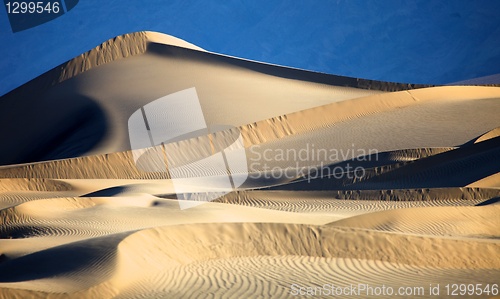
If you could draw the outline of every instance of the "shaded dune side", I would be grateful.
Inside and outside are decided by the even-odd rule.
[[[358,176],[342,168],[346,162],[333,165],[313,172],[304,178],[298,179],[291,182],[271,187],[267,190],[335,190],[339,189],[356,190],[396,189],[417,188],[432,188],[463,187],[496,173],[500,171],[500,166],[490,161],[500,161],[500,138],[496,137],[476,144],[467,145],[456,149],[438,152],[434,155],[424,156],[419,159],[403,163],[389,163],[370,168],[366,168],[372,166],[375,162],[354,161],[350,166],[354,167],[361,166],[365,167],[363,174]],[[323,169],[336,169],[335,173]],[[476,187],[490,187],[486,184]],[[495,179],[491,178],[491,182],[494,186]],[[321,173],[327,173],[320,177]]]
[[[430,87],[433,87],[437,85],[388,82],[349,77],[316,72],[277,65],[248,60],[216,53],[208,52],[208,54],[219,63],[227,63],[247,69],[266,74],[288,79],[293,79],[302,81],[318,83],[330,85],[356,88],[370,90],[386,91],[391,92]],[[149,43],[146,51],[162,55],[169,52],[169,50],[157,43]]]
[[[373,168],[381,166],[386,166],[395,164],[402,165],[410,162],[445,152],[455,149],[454,147],[441,147],[439,148],[424,148],[406,149],[384,152],[376,152],[378,153],[363,156],[359,156],[352,159],[326,166],[326,167],[333,168],[337,167],[344,168],[347,164],[355,168],[359,166],[366,168]]]
[[[333,175],[344,176],[350,173],[354,173],[353,169],[360,167],[364,168],[364,175],[358,179],[365,179],[385,173],[404,166],[418,160],[434,155],[447,152],[456,148],[428,148],[408,149],[385,152],[356,157],[342,162],[310,169],[309,171],[290,183],[299,183],[305,180],[312,180]],[[338,179],[336,185],[346,185],[354,182],[346,176],[346,178]]]
[[[0,210],[0,240],[5,239],[9,240],[12,239],[29,238],[45,236],[69,236],[73,237],[78,236],[88,237],[106,234],[104,229],[95,228],[96,224],[93,220],[89,220],[84,217],[79,218],[71,217],[76,212],[85,212],[96,206],[96,203],[86,198],[57,198],[55,199],[39,199]],[[63,218],[68,215],[68,220]],[[3,248],[2,253],[5,253],[5,248]],[[88,212],[87,217],[91,215]]]
[[[494,161],[500,161],[500,137],[496,137],[470,146],[464,147],[429,157],[416,161],[405,166],[362,182],[356,183],[350,186],[355,189],[372,189],[379,185],[406,188],[417,188],[460,187],[468,185],[476,181],[496,173],[500,171],[500,165],[491,162]]]
[[[47,92],[33,96],[8,99],[0,99],[0,109],[3,113],[0,119],[0,126],[5,129],[0,130],[0,138],[6,142],[0,147],[0,164],[8,164],[43,160],[63,158],[71,154],[78,156],[83,154],[92,148],[102,140],[109,125],[102,107],[86,96],[74,94],[68,95]]]
[[[147,208],[153,205],[153,195],[149,199],[142,200],[136,197],[133,205],[125,199],[115,205],[106,199],[94,200],[90,198],[63,198],[41,199],[24,203],[0,210],[0,240],[6,240],[35,238],[42,241],[41,237],[68,237],[72,239],[84,239],[150,227],[160,224],[167,225],[172,218],[167,217],[162,221],[160,216],[167,213],[158,209],[150,211]],[[2,252],[10,258],[13,254],[4,248]],[[144,215],[148,213],[150,217],[142,220],[138,215]],[[122,209],[117,212],[113,209],[118,206]],[[128,222],[127,218],[134,218]],[[17,251],[14,256],[20,255]],[[151,221],[151,217],[156,218]]]

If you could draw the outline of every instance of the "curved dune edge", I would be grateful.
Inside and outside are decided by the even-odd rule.
[[[17,97],[32,92],[32,90],[44,90],[59,83],[74,77],[84,72],[101,65],[114,61],[132,56],[144,54],[147,50],[148,43],[158,43],[176,46],[194,50],[203,51],[203,49],[183,40],[169,35],[156,32],[144,31],[121,35],[111,39],[88,51],[60,65],[5,95]]]
[[[113,274],[116,263],[116,249],[119,243],[133,232],[125,232],[96,238],[92,238],[56,246],[3,262],[0,266],[3,271],[0,275],[0,288],[6,288],[21,289],[55,293],[74,293],[97,286],[107,281]],[[23,271],[27,267],[32,267],[39,270],[30,272]]]
[[[500,99],[500,88],[484,87],[434,87],[432,88],[420,89],[404,91],[386,94],[375,95],[331,104],[294,113],[247,125],[240,128],[246,146],[254,145],[282,138],[291,135],[308,132],[324,127],[331,126],[349,120],[365,117],[370,115],[406,107],[427,102],[438,101],[446,102],[453,101],[462,101],[488,99]],[[304,120],[310,120],[305,123]]]
[[[167,172],[142,172],[137,169],[130,151],[116,148],[105,154],[0,167],[0,298],[33,297],[54,298],[207,297],[227,294],[239,298],[289,295],[287,285],[295,282],[332,283],[368,282],[398,286],[410,283],[495,283],[500,274],[499,205],[479,206],[499,199],[498,170],[495,162],[500,154],[499,124],[500,88],[460,86],[419,89],[361,97],[360,88],[386,90],[412,89],[418,86],[362,80],[316,73],[247,61],[207,52],[169,36],[146,31],[117,37],[55,69],[1,98],[15,103],[25,92],[27,105],[46,87],[51,87],[45,100],[55,93],[64,104],[65,97],[87,92],[101,112],[117,114],[107,120],[125,133],[128,114],[166,90],[148,91],[147,75],[137,90],[118,88],[124,85],[115,75],[141,70],[164,78],[165,64],[177,72],[184,66],[193,67],[199,83],[209,73],[226,67],[222,82],[208,81],[204,85],[209,114],[219,121],[229,115],[249,115],[256,120],[237,123],[247,150],[256,144],[265,149],[299,149],[307,142],[326,148],[349,148],[351,141],[360,147],[375,147],[384,151],[381,160],[356,162],[366,166],[368,186],[355,185],[351,191],[346,181],[322,176],[302,186],[297,179],[255,179],[246,186],[215,201],[181,211]],[[235,105],[213,95],[237,74],[241,74],[241,88],[250,81],[262,83],[262,102],[268,101],[266,93],[278,98],[278,106],[298,100],[314,104],[303,108],[286,110],[268,109],[265,117],[248,107],[262,104],[245,100],[259,97],[249,93]],[[201,137],[170,144],[188,159],[195,160],[212,154]],[[210,185],[184,180],[186,196],[212,190]],[[77,131],[62,118],[56,134],[75,133],[67,144],[76,147]],[[339,102],[321,106],[319,98],[308,94],[319,89],[327,97]],[[51,130],[26,122],[26,132],[47,139],[32,129]],[[19,134],[35,145],[16,148],[37,151],[38,141],[25,134]],[[255,189],[278,185],[283,188],[300,185],[295,191]],[[74,97],[70,103],[76,114],[86,118]],[[207,170],[212,176],[227,175],[226,170]],[[327,165],[332,166],[354,161],[347,157]],[[337,86],[353,86],[359,89],[350,93]],[[196,174],[197,165],[185,170],[187,176]],[[451,176],[465,178],[458,183],[448,183]],[[52,112],[63,114],[61,107],[52,104]],[[18,105],[18,114],[26,117],[23,105]],[[391,174],[410,183],[392,181]],[[334,89],[347,93],[348,97],[340,97]],[[22,119],[12,127],[21,128],[24,124]],[[35,107],[30,115],[43,114]],[[41,108],[51,101],[39,101]],[[6,116],[5,124],[15,123]],[[279,167],[291,166],[285,160]],[[287,89],[287,96],[276,91]],[[192,83],[191,78],[179,85]]]
[[[491,175],[475,182],[467,186],[468,187],[488,188],[500,188],[500,173],[496,173],[496,174]]]
[[[500,136],[500,128],[496,128],[484,134],[478,138],[477,139],[474,143],[482,142],[483,141],[498,137]]]
[[[183,40],[170,35],[164,34],[157,32],[144,31],[121,35],[107,41],[95,48],[81,55],[74,58],[60,67],[61,73],[57,82],[59,83],[76,76],[88,70],[107,63],[132,56],[144,54],[147,50],[149,43],[156,43],[175,46],[193,50],[204,51],[203,49]]]

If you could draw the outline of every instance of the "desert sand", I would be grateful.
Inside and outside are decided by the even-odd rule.
[[[500,274],[500,86],[424,86],[373,81],[308,72],[211,53],[182,40],[159,33],[141,32],[117,37],[31,81],[0,98],[0,298],[308,298],[307,289],[318,298],[332,298],[331,287],[360,286],[391,289],[395,292],[378,298],[447,298],[446,284],[488,284],[490,292],[470,298],[493,298]],[[129,116],[157,98],[195,87],[207,126],[226,125],[225,130],[147,148],[142,151],[167,152],[184,164],[181,178],[168,171],[145,171],[137,166],[128,131]],[[240,136],[246,162],[231,170],[232,180],[244,179],[244,183],[207,203],[202,195],[221,192],[215,184],[226,176],[228,169],[206,167],[198,162],[214,154],[213,148],[223,148],[230,136]],[[376,295],[358,289],[359,293],[335,294],[335,298],[370,298]],[[242,151],[229,147],[225,159],[232,159]],[[182,210],[179,202],[191,202],[194,207]],[[188,113],[177,116],[189,121],[192,116]],[[358,167],[364,171],[359,177],[352,169]],[[429,289],[438,285],[439,295]]]

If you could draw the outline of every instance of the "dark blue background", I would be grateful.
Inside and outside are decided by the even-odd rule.
[[[5,9],[0,9],[0,95],[5,93],[50,69],[94,47],[112,37],[129,32],[145,30],[158,31],[179,37],[208,50],[245,58],[316,71],[371,79],[415,83],[443,84],[476,77],[500,73],[500,1],[428,1],[353,1],[349,0],[329,1],[278,1],[241,1],[91,0],[81,0],[76,7],[64,15],[50,22],[22,32],[12,33]]]

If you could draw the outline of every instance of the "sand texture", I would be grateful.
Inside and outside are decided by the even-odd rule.
[[[447,298],[446,284],[500,284],[500,86],[426,86],[372,81],[310,72],[219,55],[173,37],[153,32],[139,32],[116,37],[31,81],[0,98],[0,298],[313,298],[293,295],[298,287],[320,290],[326,285],[345,286],[362,284],[392,288],[396,294],[377,298]],[[139,149],[143,156],[161,158],[138,160],[138,149],[131,149],[130,116],[152,101],[194,87],[208,128],[224,125],[221,129]],[[230,169],[205,163],[218,149],[224,148],[226,163],[244,155],[245,159]],[[420,296],[397,294],[399,287],[425,288]],[[223,192],[219,185],[231,171],[232,192]],[[335,298],[372,298],[373,294],[337,294]],[[180,109],[175,117],[189,122],[195,115]],[[429,286],[440,284],[440,296],[430,294]],[[490,293],[460,298],[491,298],[496,294]],[[168,118],[169,112],[155,111],[158,118]],[[326,293],[316,293],[314,298],[333,298]],[[240,147],[227,142],[239,136]],[[175,163],[182,165],[176,173]]]

